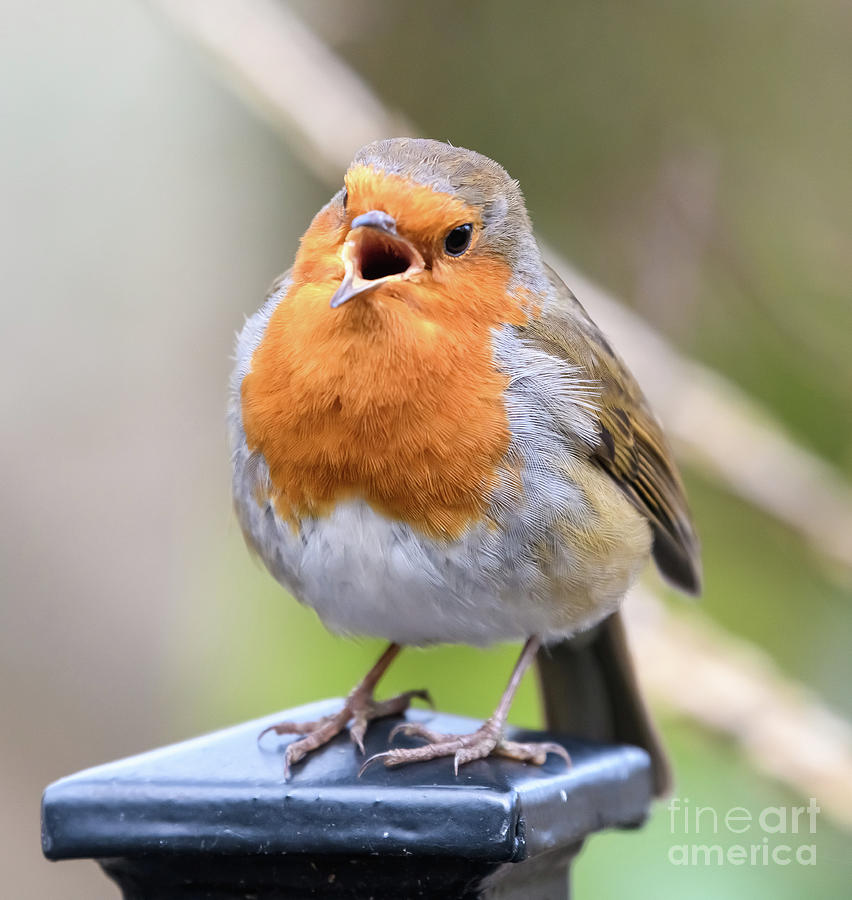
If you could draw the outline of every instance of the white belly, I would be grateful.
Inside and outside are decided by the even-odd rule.
[[[243,524],[273,574],[301,602],[315,609],[326,626],[336,632],[381,637],[403,644],[461,643],[483,645],[506,640],[522,640],[535,633],[551,640],[582,630],[616,608],[627,585],[621,585],[609,596],[598,596],[590,607],[587,597],[573,599],[554,587],[532,558],[520,553],[514,561],[507,556],[508,541],[499,531],[481,524],[458,540],[444,545],[418,535],[408,525],[392,522],[359,500],[338,505],[328,517],[303,523],[299,533],[280,520],[269,506],[263,509],[255,504]],[[561,569],[573,567],[569,548],[562,549]]]

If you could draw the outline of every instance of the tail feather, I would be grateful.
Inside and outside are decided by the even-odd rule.
[[[641,695],[627,641],[622,615],[618,611],[592,629],[555,645],[542,648],[538,653],[537,662],[546,721],[550,729],[586,739],[633,744],[646,750],[651,758],[655,795],[660,796],[669,792],[672,784],[670,765],[657,730]]]

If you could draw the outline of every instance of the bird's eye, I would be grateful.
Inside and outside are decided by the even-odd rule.
[[[348,203],[348,189],[344,188],[342,199],[342,206],[344,211],[348,210],[347,209]]]
[[[456,257],[462,255],[468,248],[471,242],[473,230],[473,224],[467,223],[451,230],[446,236],[444,242],[444,249],[448,255]]]

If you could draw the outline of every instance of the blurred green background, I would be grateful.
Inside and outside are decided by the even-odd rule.
[[[48,865],[38,849],[38,795],[48,781],[82,767],[350,688],[379,651],[376,642],[334,639],[250,560],[231,514],[223,408],[233,333],[259,304],[268,282],[291,262],[300,233],[331,192],[223,85],[214,68],[148,4],[10,0],[0,38],[0,84],[4,351],[2,365],[0,688],[5,726],[0,737],[0,845],[10,897],[115,897],[116,893],[91,863]],[[536,227],[550,244],[647,318],[685,352],[713,366],[766,404],[802,442],[852,477],[852,355],[852,115],[852,6],[842,0],[719,2],[422,3],[302,1],[293,7],[393,106],[405,112],[428,135],[478,149],[502,162],[523,186]],[[842,714],[852,716],[850,574],[827,564],[793,534],[689,468],[686,477],[704,548],[706,591],[701,608],[727,629],[752,641]],[[643,831],[594,837],[575,867],[577,897],[842,897],[852,882],[849,836],[820,818],[817,866],[676,868],[666,858],[674,837],[662,805]],[[679,795],[723,811],[808,802],[752,769],[735,748],[684,720],[666,716],[662,724],[675,756]],[[480,717],[491,711],[517,650],[502,646],[491,651],[451,648],[407,652],[391,670],[385,691],[428,685],[441,708]],[[511,717],[521,725],[539,722],[534,683],[526,680]]]

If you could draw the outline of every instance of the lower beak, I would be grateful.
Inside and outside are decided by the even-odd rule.
[[[424,270],[425,265],[421,254],[410,242],[395,233],[395,224],[389,215],[383,214],[372,217],[370,213],[357,217],[353,222],[354,227],[347,235],[340,254],[344,265],[344,279],[332,297],[330,303],[331,308],[337,308],[353,298],[384,284],[407,280]]]

